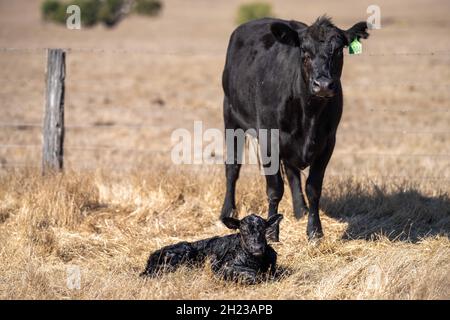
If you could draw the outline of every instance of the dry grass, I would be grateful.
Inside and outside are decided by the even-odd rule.
[[[156,280],[143,281],[138,276],[150,251],[170,243],[229,233],[217,220],[224,190],[223,167],[218,165],[196,172],[188,168],[171,166],[166,154],[156,156],[147,150],[169,148],[171,129],[111,127],[69,128],[66,133],[65,174],[43,178],[34,169],[8,170],[19,163],[39,167],[41,139],[38,128],[0,128],[0,298],[66,299],[195,298],[268,298],[305,299],[309,298],[426,299],[450,298],[450,211],[449,103],[450,23],[447,19],[450,3],[446,0],[380,1],[383,28],[372,32],[370,39],[364,42],[364,51],[382,55],[346,56],[343,78],[345,105],[335,152],[328,168],[321,205],[325,238],[318,246],[309,244],[305,237],[306,221],[293,219],[289,191],[285,193],[280,210],[287,218],[282,222],[281,242],[274,245],[280,256],[279,262],[286,272],[280,281],[247,287],[222,282],[214,278],[207,267],[201,270],[183,270]],[[20,0],[0,1],[0,40],[2,48],[60,47],[105,49],[105,52],[68,52],[67,60],[66,124],[140,124],[192,128],[194,120],[202,120],[205,127],[222,128],[220,76],[229,35],[233,29],[236,9],[243,1],[165,0],[164,15],[153,20],[131,16],[113,30],[98,27],[74,32],[39,20],[39,1]],[[0,123],[40,123],[42,119],[45,59],[43,51],[21,52],[0,51]],[[271,1],[277,16],[309,22],[327,12],[343,29],[365,18],[367,4],[354,0],[328,2],[322,1],[306,6],[295,0]],[[239,181],[237,197],[241,216],[251,212],[266,214],[264,182],[251,168]],[[79,265],[82,275],[81,290],[69,290],[66,284],[67,267]],[[431,55],[389,55],[393,52],[423,52],[443,51],[448,53]],[[193,53],[186,55],[148,55],[143,51]],[[119,146],[118,150],[72,147],[93,146]],[[116,53],[116,49],[139,50],[135,53]],[[86,166],[102,169],[97,171],[79,170]],[[19,149],[15,144],[37,145]]]
[[[131,173],[126,176],[102,172],[80,174],[73,172],[45,178],[33,172],[11,172],[1,176],[0,273],[0,298],[63,299],[67,298],[86,299],[212,299],[216,298],[291,299],[429,299],[450,298],[450,242],[448,237],[450,230],[450,202],[448,191],[438,190],[431,186],[418,188],[406,182],[398,184],[377,184],[367,179],[352,181],[328,180],[325,191],[323,221],[326,237],[321,243],[314,245],[308,243],[305,235],[306,219],[297,221],[292,217],[289,195],[282,201],[280,211],[286,213],[282,226],[281,242],[274,245],[279,254],[279,263],[284,273],[280,280],[249,287],[224,282],[214,277],[207,267],[196,270],[183,269],[173,274],[165,275],[160,279],[142,280],[138,276],[150,251],[176,241],[197,239],[230,232],[216,221],[223,194],[223,180],[219,171],[212,171],[208,177],[155,166],[155,173]],[[264,215],[265,205],[262,178],[249,173],[240,185],[240,216],[254,212]],[[67,268],[74,265],[79,266],[82,274],[80,290],[69,290],[66,285]]]

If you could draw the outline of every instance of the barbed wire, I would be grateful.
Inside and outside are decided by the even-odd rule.
[[[342,128],[337,131],[338,134],[370,133],[385,134],[428,134],[432,135],[435,134],[439,135],[444,134],[450,134],[450,130],[419,130],[397,129],[370,129],[348,128]],[[144,129],[166,130],[187,129],[182,127],[175,127],[167,125],[134,124],[99,123],[97,124],[81,124],[65,125],[64,127],[67,129],[99,128],[122,128],[139,129],[146,128]],[[42,124],[36,123],[0,123],[0,128],[14,128],[18,129],[33,128],[42,128]]]
[[[428,89],[431,87],[435,88],[440,87],[450,87],[450,83],[438,83],[437,81],[431,82],[433,81],[421,82],[401,83],[385,82],[381,82],[375,81],[363,83],[355,83],[357,82],[350,83],[343,81],[342,86],[343,92],[346,93],[345,90],[347,88],[369,88],[374,89],[385,88],[400,87],[404,87],[408,88],[409,92],[408,93],[420,92],[422,90]],[[430,96],[434,96],[431,93]]]
[[[186,57],[193,56],[202,57],[217,56],[225,57],[225,51],[210,51],[206,52],[190,51],[163,51],[151,49],[117,49],[95,48],[80,48],[60,47],[57,49],[61,49],[67,53],[85,53],[108,54],[123,54],[127,55],[132,54],[158,55],[165,56],[182,56]],[[0,48],[0,53],[24,53],[28,54],[37,53],[41,54],[46,52],[49,48],[25,48],[5,47]]]
[[[414,90],[419,90],[423,87],[450,87],[450,82],[443,82],[437,79],[434,81],[430,80],[426,81],[396,82],[388,81],[379,81],[375,79],[371,79],[371,81],[361,81],[357,82],[342,80],[344,90],[346,86],[347,87],[414,87]],[[40,81],[44,81],[44,78],[4,78],[0,78],[0,83],[16,83],[20,84],[27,83],[35,83]],[[77,90],[79,92],[73,91],[69,92],[66,94],[75,96],[82,95],[90,95],[95,94],[95,95],[107,93],[111,93],[107,91],[102,91],[94,90],[91,88],[83,88],[78,87]],[[72,79],[72,82],[85,82],[90,81],[89,79]],[[116,85],[116,89],[123,90],[127,90],[130,88],[125,86],[121,87]],[[71,80],[67,79],[66,82],[70,85]],[[107,81],[111,79],[105,80]]]
[[[63,149],[72,150],[86,150],[93,151],[100,150],[98,151],[104,150],[103,151],[107,150],[128,152],[147,153],[159,153],[163,154],[166,153],[170,153],[171,151],[170,149],[166,150],[154,149],[140,149],[127,147],[117,146],[93,145],[65,145]],[[38,144],[0,144],[0,149],[24,149],[28,148],[37,149],[42,148],[42,145]]]
[[[370,112],[389,112],[410,113],[449,113],[450,109],[448,108],[432,108],[428,109],[412,108],[403,109],[399,108],[367,108],[363,107],[359,108],[360,107],[351,106],[353,107],[344,107],[344,110],[354,110]]]
[[[147,153],[170,154],[172,151],[172,149],[153,149],[133,148],[122,146],[100,145],[67,145],[63,148],[70,150],[87,150],[91,151],[102,150],[121,151],[126,152]],[[425,157],[434,157],[438,158],[441,157],[450,159],[450,153],[424,153],[420,154],[416,153],[392,153],[382,152],[378,153],[372,152],[348,152],[338,151],[333,153],[333,157],[336,156],[353,156],[376,157],[416,157],[420,158]],[[42,145],[38,144],[0,144],[0,149],[17,148],[35,148],[42,148]]]
[[[86,53],[119,54],[140,54],[163,55],[194,56],[221,56],[225,57],[226,50],[204,52],[192,51],[164,51],[152,49],[137,48],[135,49],[121,49],[99,48],[85,48],[59,47],[68,53]],[[450,55],[450,50],[443,49],[445,50],[441,50],[418,52],[364,52],[359,55],[351,55],[361,57],[366,56],[423,56],[446,55]],[[0,47],[0,53],[45,53],[49,48],[40,47],[30,48],[8,47]],[[345,52],[344,55],[350,55]]]
[[[433,107],[425,108],[413,108],[409,107],[391,108],[360,107],[356,106],[345,106],[343,110],[351,111],[358,110],[356,111],[377,112],[387,112],[410,113],[434,113],[450,113],[450,108],[443,107],[431,108]],[[139,106],[135,107],[123,106],[103,106],[99,105],[101,106],[96,106],[96,110],[100,107],[109,110],[129,111],[138,110],[144,110],[149,111],[153,110],[156,106]],[[22,108],[28,109],[33,108],[33,106],[22,106]],[[36,126],[36,123],[30,123],[30,126]],[[2,104],[3,109],[9,107]],[[17,108],[18,104],[14,106],[11,106],[11,108]],[[108,124],[103,124],[103,126],[108,126]],[[22,124],[27,126],[27,123]],[[1,122],[0,126],[2,126]]]
[[[433,135],[434,134],[450,134],[450,130],[416,130],[412,131],[404,129],[400,129],[396,130],[394,129],[390,130],[390,129],[386,130],[380,129],[368,129],[348,128],[344,128],[342,129],[338,129],[337,134],[343,133],[348,134],[361,133],[365,133],[388,134],[406,134],[404,135],[411,134],[413,135],[417,134],[421,135],[424,134],[429,134]]]
[[[42,124],[32,123],[0,123],[0,127],[9,128],[14,128],[21,129],[25,128],[32,127],[42,128]]]
[[[388,108],[366,107],[353,106],[360,104],[357,102],[350,98],[351,102],[347,102],[344,107],[344,111],[357,110],[357,111],[378,112],[388,112],[411,113],[450,113],[450,107],[426,107],[428,108],[416,107],[404,106]],[[160,102],[156,102],[152,105],[146,105],[148,106],[140,105],[136,106],[118,105],[96,105],[96,109],[101,108],[109,110],[131,111],[136,110],[143,110],[150,111],[157,107],[159,108],[161,106]],[[2,108],[15,108],[19,107],[27,109],[31,109],[37,106],[25,104],[2,104]],[[30,126],[35,126],[40,124],[30,123]],[[5,123],[0,122],[0,126],[5,126]],[[72,93],[69,95],[78,95],[78,93]],[[449,84],[445,84],[446,86],[450,86],[450,82]],[[103,126],[108,126],[108,124],[103,124]],[[26,122],[22,125],[28,125]],[[162,103],[167,103],[163,101]]]
[[[404,153],[384,153],[362,152],[338,152],[333,152],[333,156],[354,156],[375,157],[428,157],[442,157],[449,158],[450,160],[450,153],[432,153],[426,154]]]
[[[450,182],[450,177],[444,176],[415,176],[411,177],[410,175],[379,175],[369,174],[365,172],[356,173],[355,172],[337,174],[333,173],[327,173],[325,176],[325,180],[329,177],[344,179],[359,177],[371,179],[396,180],[421,181]],[[86,164],[73,166],[73,164],[64,165],[66,169],[79,170],[107,170],[122,171],[141,170],[145,169],[145,166],[139,165],[129,165],[122,163],[114,164],[109,163],[109,164],[98,165]],[[173,165],[165,171],[172,170],[181,172],[186,171],[196,173],[221,173],[224,171],[223,166],[218,164],[205,166],[204,164],[201,165],[191,165],[188,167],[185,165]],[[0,163],[0,170],[17,169],[41,169],[41,165],[37,164],[32,164],[25,162],[14,162],[12,163]],[[240,175],[249,176],[259,175],[259,172],[251,172],[243,170]]]
[[[427,56],[442,55],[446,55],[450,54],[450,50],[436,50],[438,51],[418,52],[391,52],[387,53],[373,52],[369,52],[367,53],[363,52],[362,54],[356,55],[357,57],[370,56]],[[344,53],[344,55],[348,56],[351,54],[346,53]],[[356,56],[352,54],[350,55],[352,56]]]
[[[170,130],[168,129],[174,130],[178,128],[172,126],[166,125],[137,124],[115,123],[95,123],[93,124],[80,124],[64,125],[64,129],[72,129],[95,128],[130,128],[139,129],[143,128],[152,129],[159,129],[157,130],[163,129]],[[0,123],[0,127],[11,128],[19,128],[19,129],[28,127],[33,128],[41,128],[44,126],[39,123]]]
[[[381,87],[385,86],[394,87],[414,87],[414,90],[418,90],[422,87],[446,87],[450,86],[450,82],[443,82],[438,79],[433,80],[421,81],[396,82],[390,81],[380,81],[371,77],[369,81],[365,80],[356,82],[352,81],[341,80],[343,84],[343,88],[348,87]],[[44,78],[0,78],[0,83],[33,83],[44,80]],[[67,94],[74,95],[82,95],[95,94],[110,93],[106,91],[96,91],[89,87],[85,88],[77,88],[78,92],[71,91]],[[72,79],[73,82],[83,82],[90,81],[89,79]],[[119,89],[127,90],[130,88],[125,86],[126,87],[116,87]],[[70,78],[65,81],[70,85]]]

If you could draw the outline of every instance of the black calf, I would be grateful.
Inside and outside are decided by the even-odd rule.
[[[155,277],[161,272],[174,272],[181,264],[197,266],[205,262],[206,258],[210,258],[213,272],[222,276],[226,280],[241,281],[247,284],[253,284],[261,280],[262,274],[268,271],[273,276],[275,269],[277,254],[273,248],[267,244],[266,234],[270,234],[279,224],[283,216],[279,214],[273,215],[267,220],[253,214],[240,220],[230,217],[223,220],[227,227],[233,229],[239,229],[239,233],[222,237],[215,237],[193,242],[183,242],[165,247],[152,253],[148,260],[146,268],[141,276]]]

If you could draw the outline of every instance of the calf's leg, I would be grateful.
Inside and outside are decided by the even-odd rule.
[[[256,270],[253,269],[248,267],[237,265],[236,265],[230,264],[232,265],[228,265],[221,269],[222,275],[225,280],[232,281],[239,281],[245,284],[253,284],[257,283],[258,279]]]

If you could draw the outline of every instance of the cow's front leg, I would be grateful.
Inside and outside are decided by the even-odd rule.
[[[319,171],[311,172],[311,170],[307,181],[306,190],[309,203],[309,211],[307,227],[307,234],[309,240],[317,239],[323,237],[323,233],[319,213],[319,200],[320,200],[323,177],[324,174]]]
[[[306,189],[309,205],[309,212],[307,228],[307,233],[309,240],[321,238],[323,234],[319,213],[319,205],[322,189],[323,180],[326,168],[334,148],[335,140],[333,137],[329,142],[325,149],[320,156],[317,157],[311,166],[306,185]]]
[[[279,169],[276,174],[271,175],[267,174],[265,175],[266,181],[266,191],[268,199],[269,205],[269,211],[268,216],[270,217],[278,213],[278,206],[283,196],[284,191],[284,187],[283,180]],[[266,235],[267,239],[271,241],[278,242],[279,240],[279,225],[277,225],[276,228],[273,228],[273,232],[271,232]]]

